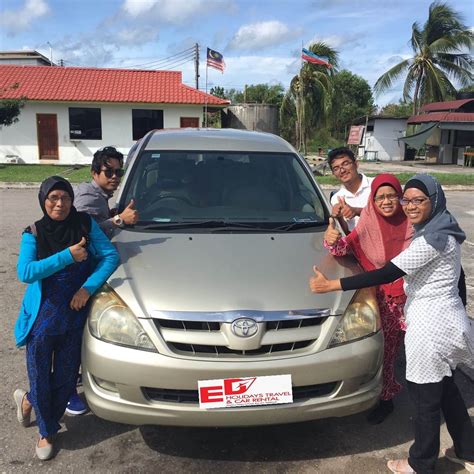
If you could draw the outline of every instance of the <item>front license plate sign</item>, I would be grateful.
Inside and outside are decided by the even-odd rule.
[[[291,375],[277,375],[275,376],[261,376],[198,381],[199,398],[200,408],[206,409],[221,408],[233,408],[237,407],[293,403]]]

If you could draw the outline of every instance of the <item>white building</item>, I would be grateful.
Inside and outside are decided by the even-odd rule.
[[[405,135],[407,117],[397,118],[382,116],[367,116],[356,120],[353,124],[364,126],[364,131],[361,135],[360,143],[358,145],[358,157],[364,159],[370,160],[393,161],[400,161],[405,159],[405,146],[403,142],[399,142],[399,139]]]
[[[139,70],[0,65],[0,90],[4,90],[3,98],[13,98],[26,97],[27,101],[20,114],[18,122],[8,127],[0,127],[0,162],[40,163],[53,164],[89,164],[95,151],[103,146],[114,146],[126,154],[133,143],[150,130],[163,128],[200,127],[203,121],[203,106],[207,104],[215,109],[225,107],[229,102],[182,84],[182,72]],[[14,84],[18,84],[17,88],[10,88]]]

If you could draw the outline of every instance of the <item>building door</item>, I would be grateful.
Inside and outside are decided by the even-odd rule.
[[[59,159],[58,144],[57,114],[36,114],[39,155],[39,159],[51,160],[55,160]]]
[[[197,117],[181,117],[180,120],[180,127],[183,128],[199,128],[199,118]]]

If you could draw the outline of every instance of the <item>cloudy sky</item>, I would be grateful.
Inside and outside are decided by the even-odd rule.
[[[53,62],[63,59],[66,66],[116,67],[121,68],[132,67],[182,70],[184,83],[194,86],[194,66],[188,51],[196,42],[200,45],[200,87],[204,90],[206,46],[223,53],[227,67],[224,74],[209,68],[209,88],[213,85],[241,89],[247,84],[266,83],[282,83],[285,89],[299,68],[301,45],[307,46],[314,40],[325,41],[339,52],[341,69],[345,68],[363,77],[372,85],[380,75],[403,58],[409,57],[411,26],[414,21],[424,23],[427,17],[430,0],[94,0],[0,0],[0,50],[36,50],[49,57],[52,50]],[[474,26],[474,0],[449,0],[450,5],[462,14],[467,25]],[[401,85],[397,85],[393,90],[375,100],[380,105],[396,101],[401,97]]]

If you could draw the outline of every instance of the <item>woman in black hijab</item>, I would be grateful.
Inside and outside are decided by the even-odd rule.
[[[74,194],[70,183],[61,177],[53,176],[43,181],[39,193],[39,201],[44,217],[23,231],[17,268],[19,279],[28,285],[15,329],[16,342],[19,347],[26,344],[27,366],[30,388],[28,393],[20,389],[15,390],[14,397],[17,407],[17,419],[24,426],[29,426],[32,407],[35,411],[40,437],[36,445],[36,454],[41,461],[53,457],[53,437],[60,428],[59,421],[63,415],[70,395],[74,390],[79,367],[83,328],[87,317],[87,304],[90,297],[106,280],[118,265],[118,255],[114,247],[89,215],[77,212],[73,206]]]

